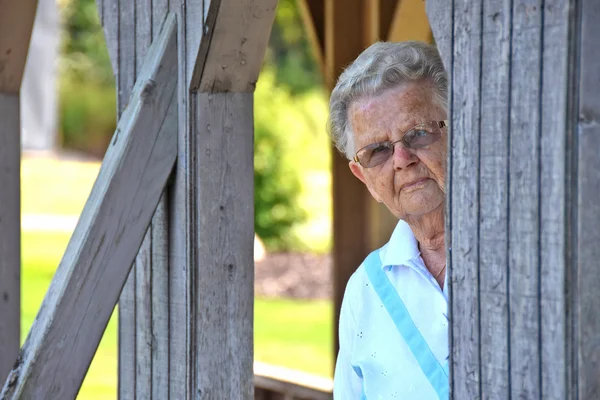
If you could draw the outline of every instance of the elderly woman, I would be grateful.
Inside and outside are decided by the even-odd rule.
[[[377,43],[365,50],[340,76],[330,100],[330,130],[336,146],[350,160],[349,167],[353,174],[364,183],[373,197],[384,204],[399,221],[388,243],[368,256],[352,276],[347,285],[340,315],[339,338],[340,346],[334,378],[334,399],[339,400],[364,399],[448,399],[448,336],[446,262],[444,240],[445,174],[447,146],[447,77],[436,47],[416,42],[399,43]]]

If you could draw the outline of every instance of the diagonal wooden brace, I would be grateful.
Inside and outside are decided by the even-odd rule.
[[[0,399],[75,399],[127,277],[175,162],[177,151],[177,103],[176,94],[178,61],[177,54],[176,19],[171,14],[165,22],[161,34],[152,45],[127,107],[120,120],[89,198],[28,337],[0,395]]]

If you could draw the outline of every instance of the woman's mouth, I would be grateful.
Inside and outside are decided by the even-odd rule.
[[[429,179],[430,178],[421,178],[408,183],[407,183],[402,186],[400,190],[402,191],[413,190],[418,188],[425,184]]]

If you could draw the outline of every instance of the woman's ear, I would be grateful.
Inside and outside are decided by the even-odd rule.
[[[382,200],[372,186],[368,179],[365,177],[363,168],[359,164],[354,161],[349,161],[349,167],[352,172],[360,181],[364,183],[367,188],[372,196],[377,202],[382,203]]]
[[[366,185],[367,183],[364,176],[362,168],[359,164],[352,160],[349,163],[349,167],[352,172],[354,175],[356,177],[362,182]]]

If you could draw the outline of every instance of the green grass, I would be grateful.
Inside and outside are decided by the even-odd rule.
[[[21,168],[21,208],[23,214],[43,214],[76,215],[80,214],[98,174],[100,166],[99,162],[84,162],[59,160],[45,157],[35,158],[29,158],[25,157],[22,161]]]
[[[332,332],[333,309],[330,301],[297,301],[282,299],[256,299],[255,304],[255,359],[264,362],[328,377],[332,376],[333,360],[332,346],[333,342]]]
[[[295,301],[279,299],[255,299],[255,360],[282,366],[324,376],[331,376],[333,363],[332,344],[332,304],[328,301]],[[23,267],[22,276],[22,333],[24,339],[34,319],[70,237],[64,233],[43,233],[25,232],[22,236]],[[117,382],[117,322],[115,313],[112,317],[80,392],[78,399],[92,400],[112,398],[116,398]]]

